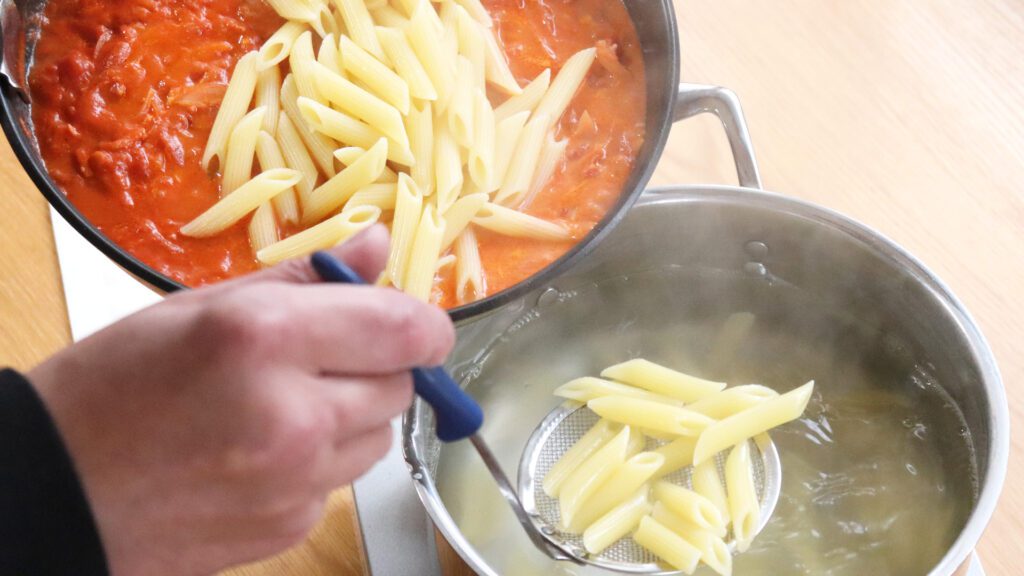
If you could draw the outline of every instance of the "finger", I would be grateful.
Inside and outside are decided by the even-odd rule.
[[[385,266],[388,252],[389,234],[385,225],[377,224],[363,231],[337,247],[331,248],[328,252],[345,263],[371,284],[375,281]],[[291,283],[308,283],[321,281],[310,263],[310,257],[303,257],[287,261],[261,272],[241,278],[238,282],[273,281],[283,281]]]
[[[328,402],[335,416],[334,436],[336,442],[341,442],[355,435],[359,435],[388,424],[390,420],[404,412],[410,406],[413,396],[413,386],[411,373],[403,372],[384,376],[369,378],[344,378],[328,377],[319,379],[322,387],[323,401]]]
[[[368,431],[363,434],[350,438],[336,446],[334,455],[323,470],[323,474],[320,479],[321,485],[326,489],[331,489],[343,485],[351,483],[370,470],[373,465],[385,457],[392,446],[394,434],[392,427],[388,424]]]

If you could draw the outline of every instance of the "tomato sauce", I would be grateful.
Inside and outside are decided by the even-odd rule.
[[[30,79],[36,135],[50,174],[84,216],[113,241],[162,274],[190,286],[201,286],[258,269],[247,235],[248,218],[216,237],[197,240],[180,234],[179,229],[219,199],[219,177],[204,172],[199,161],[236,59],[259,46],[282,22],[262,0],[50,0]],[[575,240],[566,242],[532,241],[478,231],[488,295],[507,288],[549,265],[594,227],[621,194],[644,138],[645,84],[640,43],[624,5],[618,0],[485,0],[519,83],[524,85],[548,66],[556,74],[562,63],[580,49],[598,46],[598,59],[559,126],[559,137],[568,139],[567,154],[546,188],[526,212],[568,226]],[[445,307],[457,306],[450,270],[443,274],[435,298]]]

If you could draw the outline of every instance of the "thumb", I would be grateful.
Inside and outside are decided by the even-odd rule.
[[[383,224],[375,224],[341,244],[326,251],[350,267],[368,282],[373,283],[378,277],[386,265],[389,243],[389,233]],[[247,276],[241,281],[282,281],[292,283],[303,283],[320,282],[308,256],[287,261],[261,272]]]

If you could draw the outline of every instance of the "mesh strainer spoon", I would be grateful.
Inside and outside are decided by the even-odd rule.
[[[495,456],[478,432],[483,422],[482,410],[476,402],[458,386],[442,367],[412,369],[415,392],[434,409],[437,437],[445,443],[469,439],[498,485],[499,490],[534,545],[552,559],[596,566],[617,572],[639,574],[673,574],[657,562],[655,557],[628,539],[621,540],[600,554],[591,555],[584,549],[581,536],[558,531],[558,504],[540,489],[540,482],[551,467],[598,419],[597,415],[579,403],[568,402],[552,411],[533,432],[525,448],[519,471],[519,491],[512,485]],[[760,445],[752,441],[752,454],[758,454],[760,458],[753,458],[755,482],[761,508],[760,522],[755,531],[759,532],[767,522],[778,500],[781,471],[777,451],[770,440]],[[323,251],[312,255],[312,266],[323,281],[337,283],[366,284],[362,278],[339,260]],[[689,470],[683,470],[665,478],[681,485],[689,485]],[[718,455],[720,472],[724,462],[723,455]]]

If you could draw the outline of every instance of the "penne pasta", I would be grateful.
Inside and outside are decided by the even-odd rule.
[[[333,33],[329,33],[323,37],[317,54],[316,61],[324,67],[338,74],[344,74],[341,57],[338,47],[338,44]]]
[[[458,237],[455,243],[456,285],[456,297],[460,303],[464,303],[477,300],[487,293],[475,234],[471,228],[466,228]]]
[[[442,30],[435,26],[434,20],[437,16],[428,0],[419,0],[418,5],[411,14],[410,20],[404,30],[407,41],[429,78],[431,83],[437,94],[436,100],[439,110],[443,109],[450,96],[453,80],[455,74],[454,63],[447,60],[444,56]]]
[[[552,82],[547,92],[538,104],[534,112],[534,117],[545,115],[549,118],[550,123],[549,127],[557,124],[582,84],[596,56],[596,49],[589,48],[576,53],[566,61]]]
[[[644,399],[616,396],[605,396],[588,401],[587,406],[600,416],[616,422],[682,436],[697,436],[715,421],[710,418],[688,410],[683,407],[669,405]]]
[[[411,167],[410,174],[424,196],[431,196],[435,188],[434,173],[434,129],[432,107],[430,103],[426,102],[420,107],[413,106],[406,118],[406,126],[410,141],[410,147],[412,154],[418,161]]]
[[[451,63],[455,63],[459,54],[458,49],[458,37],[457,10],[459,8],[452,0],[446,0],[439,3],[438,16],[442,25],[441,31],[442,47],[445,59]],[[438,105],[442,112],[447,108],[447,103]]]
[[[569,231],[557,224],[547,221],[491,203],[486,203],[472,220],[474,224],[495,232],[509,236],[532,238],[551,241],[568,240],[570,236]]]
[[[575,379],[556,388],[553,394],[560,397],[585,403],[596,398],[611,396],[630,397],[644,399],[671,405],[683,406],[683,402],[641,389],[602,379],[588,376]]]
[[[373,206],[360,206],[343,212],[259,251],[256,258],[265,265],[273,265],[286,260],[306,256],[316,251],[326,249],[339,244],[378,221],[381,209]]]
[[[438,95],[430,77],[410,45],[405,35],[400,30],[378,27],[376,30],[380,41],[386,53],[393,64],[396,72],[407,84],[410,95],[415,98],[432,101],[437,99]]]
[[[289,54],[289,65],[298,95],[316,100],[320,95],[316,78],[317,72],[312,68],[316,62],[312,41],[312,33],[307,30],[302,33],[295,41]]]
[[[444,214],[447,225],[445,234],[442,243],[442,251],[446,250],[467,227],[472,219],[487,201],[487,195],[482,193],[476,193],[460,197]]]
[[[757,405],[771,398],[777,397],[778,393],[766,387],[758,385],[743,385],[730,388],[704,398],[688,405],[690,409],[720,420]]]
[[[370,12],[374,22],[381,26],[392,28],[403,28],[408,22],[407,18],[401,13],[393,7],[386,3],[376,8],[371,8]],[[394,64],[395,60],[388,50],[379,34],[380,28],[377,28],[378,34],[378,39],[381,43],[385,53],[390,61]]]
[[[652,508],[648,498],[648,486],[642,487],[627,500],[613,509],[593,523],[584,531],[583,536],[584,547],[590,554],[599,554],[635,529],[644,517],[650,513]]]
[[[277,126],[277,143],[287,166],[292,169],[296,170],[302,174],[302,178],[295,187],[298,193],[300,205],[304,207],[308,205],[309,197],[316,185],[319,175],[317,168],[303,142],[302,138],[289,117],[285,112],[280,112]]]
[[[314,6],[309,2],[302,0],[267,0],[267,3],[283,18],[289,20],[296,20],[304,22],[308,22],[316,17],[316,12]]]
[[[717,507],[711,501],[697,493],[684,487],[664,481],[659,481],[654,485],[653,494],[655,501],[664,504],[667,509],[681,518],[703,530],[711,531],[720,536],[725,536],[725,523]]]
[[[534,177],[550,122],[546,115],[540,114],[535,116],[527,123],[520,136],[513,153],[508,168],[501,186],[494,198],[495,203],[506,205],[515,205],[522,201],[529,189]]]
[[[486,63],[484,34],[488,32],[481,29],[481,24],[472,18],[462,6],[456,10],[457,26],[458,54],[466,58],[471,63],[472,77],[472,82],[474,89],[486,94]]]
[[[364,187],[351,196],[345,206],[346,210],[358,206],[368,205],[379,207],[382,211],[395,210],[398,183],[375,183]]]
[[[212,236],[219,233],[233,225],[258,207],[272,198],[277,194],[292,187],[301,179],[301,175],[296,171],[288,169],[276,169],[263,172],[223,198],[196,218],[181,228],[182,235],[199,238]]]
[[[468,172],[473,183],[481,190],[486,190],[493,180],[495,156],[495,122],[492,108],[484,92],[475,90],[474,115],[474,132],[468,158]]]
[[[397,142],[408,150],[409,142],[399,111],[379,98],[327,68],[316,63],[312,65],[316,71],[316,83],[326,99],[339,109],[361,120]]]
[[[633,540],[639,545],[648,550],[675,568],[687,574],[692,574],[701,558],[701,551],[664,525],[647,515],[639,522],[639,527],[633,535]]]
[[[484,29],[485,65],[486,80],[496,88],[510,95],[520,94],[522,90],[512,73],[505,55],[492,29]]]
[[[558,494],[561,525],[570,525],[573,517],[587,499],[596,492],[598,488],[614,474],[619,465],[623,463],[629,455],[628,450],[630,439],[634,432],[626,425],[614,436],[571,471],[561,484]]]
[[[691,474],[691,483],[694,491],[712,502],[719,511],[724,523],[728,525],[730,516],[728,501],[718,469],[717,464],[714,459],[708,459],[695,466]]]
[[[306,31],[306,27],[303,23],[295,21],[289,21],[284,24],[260,47],[256,66],[258,71],[274,68],[289,56],[292,46],[299,35]]]
[[[474,75],[471,62],[463,56],[457,56],[455,82],[449,105],[446,112],[449,130],[457,143],[464,148],[470,148],[475,147],[474,136],[474,119],[476,102],[475,100]]]
[[[661,478],[678,470],[684,468],[693,464],[693,454],[696,443],[696,439],[692,437],[679,437],[656,449],[655,452],[664,457],[664,462],[661,469],[655,474],[655,478]]]
[[[565,152],[569,139],[555,140],[550,131],[545,140],[535,173],[528,192],[518,208],[525,211],[547,185],[563,163]]]
[[[254,251],[258,251],[275,243],[279,240],[279,232],[273,209],[272,204],[268,203],[264,203],[257,208],[249,224],[248,231],[251,245]]]
[[[255,107],[262,107],[266,109],[262,126],[262,130],[272,135],[276,134],[276,127],[281,108],[280,103],[281,75],[278,67],[274,66],[262,70],[258,75],[255,93]]]
[[[313,191],[303,212],[303,222],[308,225],[316,222],[343,205],[357,190],[376,181],[385,168],[387,155],[387,141],[382,138],[357,160]]]
[[[256,154],[261,171],[289,167],[282,154],[276,140],[268,132],[262,131],[257,135],[256,146]],[[273,198],[273,206],[278,216],[283,221],[290,224],[296,223],[300,220],[299,208],[294,189],[290,188],[282,192]],[[299,185],[303,184],[300,179]]]
[[[326,3],[320,3],[317,9],[317,17],[310,21],[309,24],[313,29],[322,39],[326,40],[328,36],[339,37],[338,21]]]
[[[628,500],[630,496],[643,487],[664,462],[664,458],[655,452],[641,452],[631,457],[618,467],[615,471],[582,505],[565,527],[572,533],[581,533],[598,519]],[[567,519],[562,518],[564,524]]]
[[[204,170],[210,170],[212,160],[217,157],[218,167],[222,167],[230,134],[239,120],[245,115],[253,98],[257,80],[257,71],[258,53],[250,52],[240,58],[233,71],[205,147],[201,163]]]
[[[303,118],[298,103],[299,95],[294,76],[290,74],[282,81],[281,105],[291,122],[292,126],[299,135],[309,153],[310,157],[324,174],[328,177],[333,177],[336,172],[334,165],[333,151],[336,147],[332,140],[320,133],[314,132]],[[282,144],[282,151],[288,154]]]
[[[736,541],[736,547],[739,552],[747,551],[760,521],[760,509],[758,496],[755,488],[752,471],[749,442],[742,442],[733,448],[726,460],[725,471],[726,487],[733,534]]]
[[[506,175],[521,134],[530,115],[530,112],[522,111],[497,122],[495,129],[495,144],[494,163],[491,183],[483,190],[487,192],[496,191],[501,187]]]
[[[366,153],[365,149],[355,146],[351,146],[338,149],[334,151],[334,155],[335,159],[345,166],[350,166]],[[383,183],[397,183],[398,178],[398,174],[386,165],[376,182]]]
[[[700,559],[717,573],[726,576],[732,573],[732,556],[722,536],[700,528],[690,523],[669,511],[660,501],[654,505],[651,517],[697,548],[701,554]]]
[[[429,205],[424,209],[411,247],[403,290],[408,294],[423,301],[429,301],[434,282],[437,262],[440,256],[440,247],[445,227],[445,223],[436,206]]]
[[[489,13],[480,0],[453,0],[469,15],[480,24],[488,28],[492,27],[493,23]]]
[[[260,107],[246,114],[235,126],[228,141],[226,156],[222,172],[221,197],[227,196],[252,178],[252,171],[256,142],[267,108]]]
[[[546,69],[534,79],[518,95],[510,97],[494,110],[496,121],[501,121],[521,112],[527,112],[532,113],[547,92],[550,85],[551,69]]]
[[[710,426],[700,434],[694,454],[695,463],[700,463],[728,447],[744,443],[749,439],[773,428],[799,418],[804,411],[813,392],[814,382],[812,381],[798,388],[719,421]]]
[[[347,36],[341,36],[339,44],[342,63],[345,71],[353,78],[361,82],[378,97],[394,107],[403,115],[408,115],[410,106],[410,92],[407,82],[365,50],[354,42]]]
[[[721,391],[726,387],[726,383],[714,382],[694,377],[662,366],[644,359],[637,358],[607,368],[600,373],[603,377],[642,388],[687,402],[693,402]]]
[[[620,426],[606,420],[600,420],[589,429],[573,446],[569,448],[547,473],[542,480],[542,488],[547,495],[552,498],[559,497],[561,487],[567,477],[593,454],[619,433]]]
[[[406,273],[416,231],[422,216],[423,208],[423,197],[420,190],[408,175],[400,173],[396,193],[396,199],[395,212],[391,229],[391,241],[386,268],[387,275],[394,286],[404,290]]]
[[[297,106],[302,118],[312,130],[348,145],[363,148],[368,148],[381,138],[381,134],[376,130],[363,122],[309,98],[299,97]]]
[[[373,21],[363,0],[333,0],[344,23],[348,34],[356,44],[379,60],[386,63],[388,60],[377,37]]]
[[[445,123],[441,122],[435,126],[433,150],[434,154],[434,165],[436,201],[439,210],[443,212],[453,205],[460,194],[464,180],[462,165],[458,144]]]

